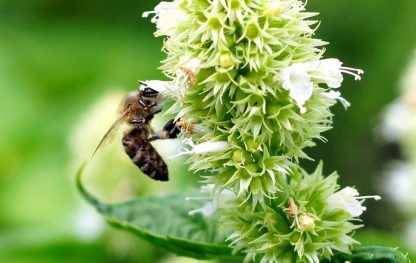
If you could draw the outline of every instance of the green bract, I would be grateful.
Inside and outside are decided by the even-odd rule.
[[[318,262],[323,258],[329,258],[335,251],[348,252],[354,241],[350,236],[353,230],[359,227],[350,222],[365,210],[355,189],[345,188],[339,192],[334,174],[325,179],[321,175],[321,166],[311,177],[297,165],[300,158],[310,158],[304,153],[304,149],[315,145],[315,140],[323,140],[321,133],[331,128],[332,116],[330,109],[339,99],[345,107],[350,106],[335,89],[340,87],[345,72],[360,80],[361,70],[343,67],[338,59],[322,59],[324,41],[313,38],[318,21],[310,19],[318,13],[305,12],[304,2],[293,0],[178,0],[171,2],[161,2],[154,10],[153,20],[158,29],[155,36],[166,36],[163,49],[168,54],[161,68],[172,81],[172,88],[168,92],[175,102],[168,112],[176,114],[178,122],[184,130],[185,142],[190,146],[181,154],[191,154],[190,169],[201,174],[211,190],[213,202],[198,211],[208,216],[219,208],[222,218],[220,225],[235,233],[229,237],[233,248],[247,254],[246,260],[258,258],[263,262]]]
[[[343,209],[331,209],[331,196],[335,194],[338,189],[336,182],[337,176],[333,174],[325,178],[322,175],[322,165],[311,175],[300,169],[293,171],[292,180],[285,187],[276,199],[269,200],[262,207],[258,207],[253,211],[248,206],[239,206],[224,212],[223,223],[235,231],[229,238],[237,249],[248,252],[247,259],[255,259],[257,254],[261,254],[261,262],[318,262],[324,258],[330,259],[335,251],[349,253],[349,247],[357,242],[349,236],[354,230],[361,227],[350,222],[354,217]]]

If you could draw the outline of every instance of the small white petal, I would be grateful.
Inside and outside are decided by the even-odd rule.
[[[224,208],[228,206],[228,202],[233,200],[236,199],[236,194],[232,191],[228,189],[223,189],[215,199],[214,197],[214,203],[220,208]]]
[[[230,147],[229,146],[228,142],[203,142],[205,143],[198,144],[193,146],[192,152],[195,154],[202,154],[216,152],[225,150]]]
[[[351,214],[351,216],[356,217],[361,215],[366,209],[364,206],[361,206],[361,203],[354,198],[359,195],[358,191],[355,189],[348,187],[345,188],[335,193],[328,198],[328,206],[330,210],[333,210],[338,209],[343,210]]]
[[[154,11],[147,12],[143,13],[143,17],[147,17],[152,14],[156,15],[150,20],[157,25],[156,26],[160,32],[159,33],[163,35],[170,36],[174,33],[177,27],[187,18],[187,14],[180,8],[178,2],[170,2],[162,1],[156,6]]]
[[[240,178],[240,191],[239,195],[240,195],[244,192],[247,191],[251,183],[252,179],[252,177],[247,177],[249,178]]]
[[[365,210],[366,212],[366,207],[362,205],[359,200],[372,198],[379,201],[380,197],[378,196],[366,196],[360,197],[358,191],[355,189],[350,187],[346,187],[341,190],[331,195],[327,200],[329,209],[334,210],[338,209],[343,210],[349,213],[353,217],[357,217],[361,215]]]
[[[329,92],[325,92],[324,95],[332,99],[340,101],[340,102],[343,106],[346,109],[352,105],[345,99],[346,98],[341,97],[341,93],[339,91],[335,91],[331,90]]]
[[[214,184],[209,184],[201,186],[201,193],[207,193],[212,194],[214,192],[215,186]]]
[[[215,184],[208,184],[201,187],[201,192],[204,193],[209,194],[210,197],[185,198],[188,200],[201,200],[208,199],[213,200],[208,202],[201,208],[196,209],[189,212],[189,215],[193,215],[197,213],[201,213],[205,216],[209,216],[215,212],[219,208],[225,208],[229,206],[229,201],[235,200],[236,196],[234,192],[228,189],[224,189],[218,193],[218,191],[215,191]]]
[[[187,214],[192,215],[199,213],[202,213],[205,217],[209,216],[214,213],[217,209],[216,205],[212,202],[208,202],[201,208],[190,211],[188,212],[190,213]]]
[[[313,83],[309,74],[307,71],[308,69],[307,65],[303,63],[298,63],[283,69],[281,73],[282,87],[287,90],[289,90],[289,96],[294,99],[300,109],[302,113],[306,112],[306,108],[304,106],[305,102],[311,98],[313,91]]]
[[[209,153],[220,152],[228,149],[230,146],[228,142],[224,141],[216,142],[218,141],[211,141],[205,142],[198,144],[194,144],[191,139],[185,139],[184,142],[190,146],[191,146],[191,149],[185,149],[179,152],[180,153],[172,158],[175,158],[182,155],[195,154],[200,155]]]
[[[341,71],[340,71],[342,64],[338,59],[325,59],[311,63],[311,73],[315,81],[327,84],[328,87],[333,88],[339,88],[343,81],[343,77]]]
[[[342,67],[342,62],[337,59],[331,58],[330,59],[326,59],[313,62],[310,63],[310,73],[315,82],[324,83],[331,88],[339,88],[343,81],[343,73],[351,75],[355,77],[355,80],[360,80],[361,78],[360,74],[364,72],[359,69],[350,68],[346,67]]]

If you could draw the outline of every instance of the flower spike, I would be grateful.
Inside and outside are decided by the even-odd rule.
[[[306,148],[314,146],[317,140],[325,140],[322,133],[332,128],[332,115],[331,108],[338,101],[346,108],[350,106],[339,90],[345,74],[351,75],[357,80],[361,79],[362,70],[342,66],[342,62],[334,58],[324,58],[324,46],[327,42],[313,38],[320,22],[309,19],[318,13],[306,12],[306,2],[297,0],[175,0],[171,2],[161,2],[155,9],[152,20],[157,28],[155,35],[165,37],[163,49],[167,55],[161,68],[174,84],[175,90],[170,93],[173,103],[168,112],[176,115],[176,120],[183,133],[185,147],[176,156],[189,155],[189,169],[194,172],[204,172],[202,194],[208,197],[208,201],[203,207],[190,211],[190,216],[200,213],[206,216],[216,213],[220,214],[219,226],[231,233],[227,239],[235,251],[246,253],[246,261],[255,260],[261,262],[305,262],[314,263],[331,257],[336,251],[347,252],[356,241],[350,236],[359,226],[352,224],[364,210],[363,201],[354,188],[345,188],[339,192],[335,174],[323,178],[321,163],[313,174],[308,174],[298,165],[301,159],[313,160],[304,152]],[[336,224],[327,218],[339,218]]]

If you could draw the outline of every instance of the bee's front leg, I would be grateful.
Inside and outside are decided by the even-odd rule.
[[[180,132],[181,131],[177,125],[174,119],[172,119],[166,123],[162,130],[154,134],[148,138],[148,141],[152,141],[162,139],[170,139],[177,138],[177,136]]]

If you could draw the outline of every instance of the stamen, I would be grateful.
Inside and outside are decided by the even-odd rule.
[[[332,91],[326,92],[323,94],[330,98],[336,100],[340,101],[341,103],[344,107],[346,109],[352,105],[345,99],[346,98],[341,97],[341,93],[340,92],[331,90]]]
[[[344,69],[346,68],[342,68],[341,67],[340,72],[345,73],[351,75],[355,77],[355,80],[361,80],[361,76],[358,74],[363,74],[361,73],[357,73],[350,71]]]
[[[357,200],[368,199],[374,199],[376,201],[381,200],[381,196],[375,195],[371,196],[360,196],[356,197]]]
[[[158,12],[154,11],[146,11],[148,12],[144,12],[142,15],[143,18],[147,18],[148,16],[152,14],[156,14]]]
[[[191,216],[199,213],[202,213],[203,209],[201,208],[193,210],[192,210],[187,213]]]
[[[359,69],[347,67],[341,67],[341,69],[343,69],[351,71],[355,71],[359,74],[363,74],[365,72],[361,69]]]

